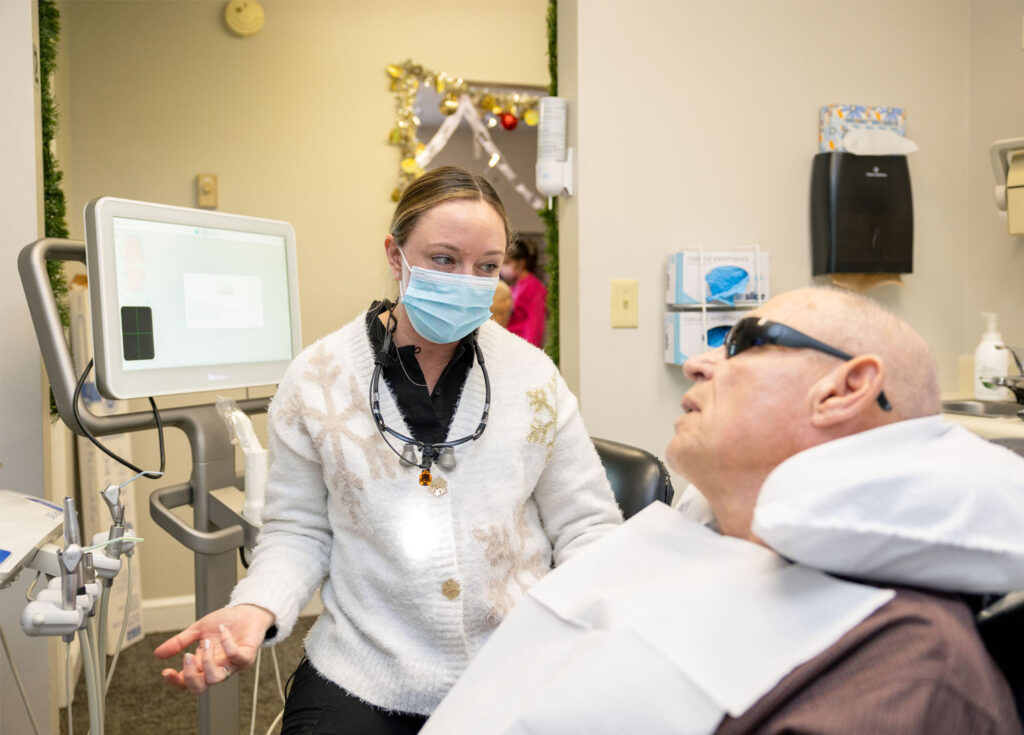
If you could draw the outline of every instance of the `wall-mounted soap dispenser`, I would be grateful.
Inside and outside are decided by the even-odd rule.
[[[812,265],[814,274],[841,273],[911,273],[913,260],[913,209],[908,165],[905,155],[857,155],[845,152],[818,153],[813,161],[811,202]]]

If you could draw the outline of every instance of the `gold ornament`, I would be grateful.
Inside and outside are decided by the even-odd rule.
[[[442,101],[440,105],[440,111],[446,115],[452,115],[457,111],[459,104],[458,99],[452,95],[447,95]]]
[[[392,145],[399,145],[404,137],[402,130],[398,127],[396,127],[391,130],[389,137],[389,143]]]
[[[408,157],[401,161],[400,165],[403,172],[407,174],[415,174],[417,167],[418,169],[415,159],[416,158]]]
[[[497,103],[493,95],[489,94],[485,94],[480,102],[480,106],[485,109],[492,109]]]
[[[397,79],[402,76],[403,70],[398,66],[393,64],[389,64],[386,68],[387,73],[393,79]]]
[[[398,202],[401,196],[401,192],[398,188],[394,188],[391,194],[391,200],[394,202]]]
[[[421,142],[417,142],[416,146],[416,150],[417,154],[422,153],[425,149],[426,148],[425,144]]]
[[[539,113],[536,109],[531,109],[525,111],[523,115],[523,119],[525,123],[529,126],[536,126],[539,121]]]

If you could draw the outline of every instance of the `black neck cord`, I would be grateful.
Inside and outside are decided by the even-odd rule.
[[[477,439],[481,436],[487,424],[491,394],[489,378],[482,351],[475,335],[472,342],[476,358],[480,366],[485,386],[485,397],[481,420],[473,433],[465,437],[453,441],[438,443],[427,443],[405,436],[386,425],[381,414],[379,402],[379,382],[382,370],[393,345],[393,333],[397,327],[397,320],[393,316],[393,305],[388,311],[388,318],[382,347],[376,354],[374,360],[375,365],[371,381],[369,395],[370,408],[375,424],[385,443],[400,459],[403,463],[415,465],[393,446],[386,436],[390,435],[401,442],[421,450],[421,460],[418,465],[421,469],[420,484],[429,484],[431,480],[429,471],[431,464],[441,456],[442,450],[452,448]]]
[[[98,441],[97,439],[81,420],[79,409],[79,400],[84,383],[93,366],[93,362],[91,358],[85,369],[78,380],[73,398],[73,414],[80,430],[92,443],[111,458],[140,475],[149,479],[157,479],[163,476],[165,465],[165,447],[162,421],[158,410],[152,397],[148,398],[153,413],[158,434],[160,461],[160,471],[143,470],[114,453]]]

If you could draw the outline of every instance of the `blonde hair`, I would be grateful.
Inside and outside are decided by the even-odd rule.
[[[452,200],[467,200],[482,201],[489,204],[499,215],[504,225],[506,249],[511,241],[512,234],[506,211],[498,195],[491,184],[484,178],[459,167],[445,166],[428,172],[414,181],[404,192],[397,205],[390,227],[389,232],[400,247],[404,245],[421,215],[439,205]]]

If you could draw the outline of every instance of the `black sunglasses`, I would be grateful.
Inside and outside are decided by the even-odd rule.
[[[727,335],[724,342],[727,358],[733,357],[752,347],[770,345],[802,349],[813,349],[844,360],[854,359],[852,355],[826,344],[788,326],[764,318],[748,317],[742,319],[733,326]],[[877,401],[882,410],[890,412],[891,406],[883,391],[878,394]]]

